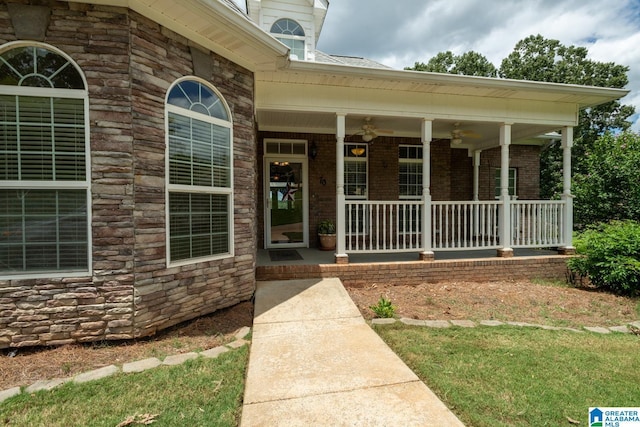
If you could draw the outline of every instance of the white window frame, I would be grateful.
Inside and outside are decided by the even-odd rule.
[[[55,47],[45,43],[28,41],[13,41],[0,46],[0,53],[22,47],[35,47],[47,49],[66,59],[71,66],[75,67],[83,82],[85,89],[62,89],[20,86],[10,86],[0,85],[0,95],[51,98],[82,99],[84,105],[85,179],[81,181],[26,180],[0,180],[0,188],[5,189],[84,190],[86,195],[87,239],[87,268],[79,270],[72,269],[43,272],[28,272],[13,274],[7,274],[0,271],[0,280],[10,280],[48,278],[79,277],[92,275],[92,241],[91,224],[92,220],[90,179],[91,174],[90,137],[88,86],[85,75],[75,61],[68,55]]]
[[[369,180],[369,163],[368,158],[369,148],[368,144],[362,143],[345,142],[344,145],[345,149],[344,162],[344,187],[346,200],[368,200]],[[356,185],[348,182],[347,165],[350,163],[364,163],[365,171],[365,188],[354,194],[348,194],[348,188]],[[352,156],[349,154],[353,148],[364,148],[363,154],[359,156]]]
[[[275,20],[271,27],[270,32],[274,37],[290,48],[290,55],[291,59],[306,60],[306,34],[302,25],[298,22],[290,18],[281,18],[276,20]],[[274,26],[282,21],[288,21],[297,25],[303,34],[299,35],[290,34],[285,32],[278,32],[274,31]],[[298,48],[295,46],[296,42],[302,42],[302,49]],[[302,58],[297,54],[301,50]]]
[[[170,267],[210,261],[233,257],[235,252],[234,243],[234,177],[233,120],[230,109],[223,96],[214,86],[203,79],[193,76],[187,76],[174,81],[167,91],[165,101],[165,136],[166,140],[165,161],[165,176],[166,184],[165,189],[166,253],[167,263]],[[230,144],[229,163],[229,187],[215,187],[173,184],[170,181],[170,148],[169,117],[170,113],[192,118],[224,127],[229,129]],[[225,195],[228,200],[228,252],[173,261],[171,255],[170,204],[169,201],[170,193],[206,194],[213,195]],[[168,103],[171,90],[176,86],[185,81],[193,81],[204,85],[217,95],[224,107],[229,118],[229,121],[185,109]]]
[[[411,175],[420,177],[420,181],[421,183],[419,188],[420,194],[416,195],[412,195],[402,194],[402,185],[399,180],[398,192],[400,200],[422,200],[422,180],[423,178],[422,173],[423,155],[419,155],[419,157],[412,158],[408,157],[401,157],[401,148],[405,148],[416,149],[416,153],[420,154],[423,148],[422,146],[412,145],[400,145],[398,152],[398,160],[399,168],[398,175],[400,178],[400,166],[403,164],[410,164],[419,166],[417,172]]]
[[[513,167],[509,167],[509,196],[514,199],[517,198],[517,168]],[[494,191],[495,199],[499,199],[501,196],[501,168],[497,168],[494,173]]]

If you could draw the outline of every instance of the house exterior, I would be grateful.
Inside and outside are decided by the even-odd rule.
[[[326,0],[248,0],[247,15],[225,0],[133,0],[45,1],[0,1],[0,348],[141,337],[251,298],[255,288],[256,248],[315,247],[315,227],[324,218],[337,221],[336,263],[346,263],[351,252],[411,251],[428,261],[435,250],[491,248],[508,257],[513,247],[554,246],[571,249],[570,148],[579,109],[623,97],[622,90],[443,75],[393,70],[364,59],[330,56],[315,49],[329,4]],[[540,135],[560,130],[565,152],[564,199],[556,202],[538,201]]]

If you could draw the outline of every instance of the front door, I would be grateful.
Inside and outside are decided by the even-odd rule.
[[[268,154],[265,158],[265,175],[264,179],[265,185],[265,240],[267,248],[286,247],[308,247],[308,228],[307,187],[306,181],[307,171],[307,163],[306,156],[284,155],[272,156]]]

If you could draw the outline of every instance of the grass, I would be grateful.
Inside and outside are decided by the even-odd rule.
[[[121,374],[101,380],[82,384],[68,383],[51,391],[42,391],[29,395],[24,393],[0,404],[0,424],[15,426],[115,426],[132,416],[139,417],[144,414],[156,414],[154,426],[174,426],[178,425],[201,426],[236,426],[240,417],[245,372],[248,360],[248,346],[225,353],[214,359],[199,358],[174,367],[159,367],[139,374]]]
[[[603,406],[637,407],[640,394],[640,371],[637,366],[640,343],[637,336],[626,334],[573,333],[566,331],[551,331],[533,328],[493,327],[434,329],[394,325],[376,326],[377,332],[414,371],[454,412],[466,425],[475,427],[503,425],[516,426],[550,426],[569,425],[569,419],[580,421],[581,425],[587,425],[588,407]]]

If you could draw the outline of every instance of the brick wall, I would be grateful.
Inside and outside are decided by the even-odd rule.
[[[540,176],[540,146],[535,146],[510,145],[510,167],[517,170],[516,194],[519,200],[539,200]],[[480,163],[480,179],[479,196],[480,200],[490,200],[495,198],[495,176],[496,170],[500,169],[501,161],[501,152],[500,147],[482,151]]]
[[[184,38],[127,9],[62,2],[37,1],[51,7],[51,19],[44,41],[68,54],[85,73],[89,86],[92,205],[93,273],[91,277],[0,281],[0,348],[12,346],[50,345],[107,339],[124,339],[153,334],[158,330],[251,298],[255,284],[254,274],[256,237],[256,158],[253,107],[253,75],[248,71],[210,52],[212,68],[210,79],[231,107],[234,123],[234,211],[235,257],[168,268],[166,262],[164,101],[167,89],[177,78],[194,73],[191,52],[192,45]],[[0,5],[0,44],[17,39],[5,3]]]
[[[445,281],[469,281],[474,282],[504,280],[542,279],[557,280],[565,280],[567,276],[567,256],[540,256],[536,257],[527,257],[456,260],[445,260],[429,262],[420,261],[412,262],[304,265],[261,266],[256,269],[256,277],[259,281],[339,277],[345,285],[370,285],[376,283],[407,284],[434,283]]]

